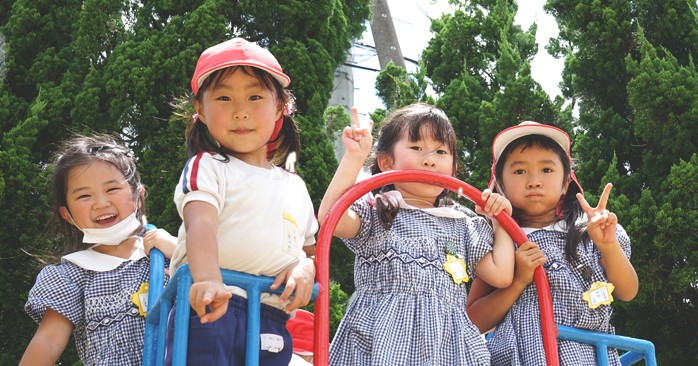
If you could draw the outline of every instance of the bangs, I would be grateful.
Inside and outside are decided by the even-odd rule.
[[[434,108],[429,110],[415,112],[416,115],[411,118],[406,118],[407,122],[405,128],[407,134],[408,140],[412,142],[417,141],[425,137],[429,137],[444,144],[450,148],[452,154],[456,152],[456,137],[450,122],[446,116],[437,109]],[[422,136],[423,133],[429,133],[430,136]]]

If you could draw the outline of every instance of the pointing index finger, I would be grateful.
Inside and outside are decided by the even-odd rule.
[[[360,123],[358,111],[356,107],[352,107],[351,109],[352,119],[352,127],[357,128],[359,128],[360,127]]]

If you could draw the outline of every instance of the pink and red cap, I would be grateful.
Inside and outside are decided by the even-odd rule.
[[[292,338],[293,344],[293,352],[299,355],[309,356],[313,354],[314,336],[314,314],[310,312],[301,309],[297,309],[294,318],[287,321],[287,328]]]
[[[196,95],[205,79],[213,72],[227,67],[236,66],[249,66],[261,69],[269,73],[285,88],[290,84],[290,77],[285,74],[276,58],[267,50],[254,43],[248,41],[242,38],[235,38],[206,49],[199,57],[191,83],[192,91]]]
[[[568,134],[564,131],[556,127],[531,121],[524,121],[518,125],[510,127],[500,132],[495,138],[492,145],[493,162],[491,169],[491,178],[487,188],[494,189],[496,181],[495,167],[499,158],[508,145],[519,138],[530,135],[540,135],[545,136],[551,139],[561,146],[571,161],[570,148],[571,150],[571,142]],[[570,174],[572,180],[577,186],[580,193],[584,192],[576,177],[572,170]]]

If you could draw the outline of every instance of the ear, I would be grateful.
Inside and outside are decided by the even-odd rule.
[[[277,111],[275,115],[274,121],[276,121],[283,117],[284,104],[280,103],[278,105]]]
[[[389,154],[385,153],[379,153],[376,158],[376,161],[381,171],[385,172],[393,169],[393,159]]]
[[[142,186],[139,186],[138,199],[137,203],[138,207],[137,206],[138,209],[142,208],[144,202],[145,196],[146,191],[144,186],[140,185]]]
[[[565,181],[563,183],[562,188],[561,195],[565,195],[567,193],[569,186],[569,185],[571,182],[571,181],[570,177],[567,177]]]
[[[62,218],[66,221],[72,225],[75,225],[73,221],[70,216],[70,214],[68,210],[65,206],[60,206],[59,208],[59,212]]]
[[[195,99],[193,102],[194,107],[199,119],[200,119],[202,123],[206,124],[205,115],[203,114],[204,110],[203,106],[201,102]]]

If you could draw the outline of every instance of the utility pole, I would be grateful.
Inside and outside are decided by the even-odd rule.
[[[405,62],[400,47],[387,0],[373,0],[371,11],[372,12],[371,29],[381,69],[384,69],[391,60],[396,65],[405,69]]]

